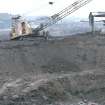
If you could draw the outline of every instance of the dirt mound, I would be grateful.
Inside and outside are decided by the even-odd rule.
[[[36,78],[30,75],[30,80],[27,80],[27,83],[25,79],[27,77],[19,79],[15,81],[12,81],[8,83],[5,83],[5,91],[3,91],[0,95],[0,101],[1,103],[5,103],[7,105],[14,105],[15,102],[15,105],[35,105],[33,104],[40,105],[57,105],[54,103],[58,102],[58,105],[61,105],[60,102],[65,102],[63,103],[69,102],[69,105],[76,103],[79,105],[78,102],[87,100],[87,102],[94,102],[98,103],[103,104],[104,102],[105,97],[104,92],[105,91],[104,84],[100,84],[105,82],[105,72],[97,73],[99,72],[93,71],[89,72],[85,71],[86,72],[75,73],[71,75],[69,74],[64,74],[56,76],[54,74],[52,79],[51,77],[52,75],[47,76],[49,75],[44,76],[47,78],[34,79]],[[67,104],[62,104],[65,105]]]

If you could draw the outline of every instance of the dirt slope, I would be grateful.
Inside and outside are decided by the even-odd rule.
[[[0,105],[68,105],[75,104],[73,105],[81,104],[78,102],[82,101],[87,100],[86,104],[90,102],[94,102],[96,103],[103,104],[104,105],[105,95],[105,70],[104,72],[105,64],[105,40],[104,36],[99,36],[99,33],[94,36],[88,33],[87,33],[83,35],[81,35],[68,37],[61,40],[50,40],[46,41],[42,39],[31,39],[20,41],[15,41],[1,42],[0,45]]]

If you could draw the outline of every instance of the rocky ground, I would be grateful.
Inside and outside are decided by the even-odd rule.
[[[104,36],[99,34],[100,33],[95,33],[95,36],[90,33],[86,33],[84,34],[83,34],[72,36],[67,37],[63,39],[53,39],[47,40],[41,39],[35,38],[37,39],[27,39],[20,41],[12,41],[0,42],[0,105],[95,105],[99,104],[100,105],[104,105],[105,103],[105,70],[104,72],[105,66],[105,38]]]

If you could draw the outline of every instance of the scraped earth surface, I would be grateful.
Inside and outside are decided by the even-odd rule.
[[[105,36],[98,33],[97,32],[94,36],[90,33],[87,33],[83,34],[72,36],[67,37],[59,40],[57,39],[52,39],[45,41],[47,40],[37,38],[35,39],[28,39],[20,41],[16,41],[0,42],[0,105],[104,105],[105,103]]]

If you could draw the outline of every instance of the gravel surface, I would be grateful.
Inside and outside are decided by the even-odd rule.
[[[105,103],[105,70],[104,72],[105,66],[105,38],[97,33],[93,36],[89,33],[84,33],[86,34],[82,34],[64,38],[59,40],[54,38],[55,39],[46,40],[37,38],[35,39],[25,39],[21,41],[16,41],[0,42],[0,105],[99,105],[104,105]]]

